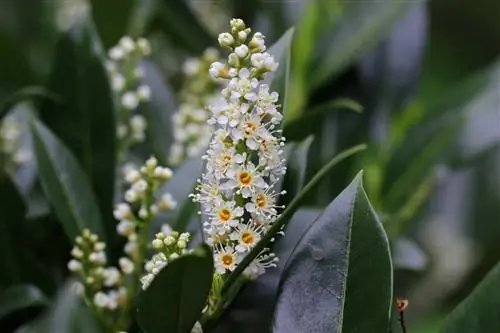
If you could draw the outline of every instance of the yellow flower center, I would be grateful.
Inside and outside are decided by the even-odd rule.
[[[247,245],[253,244],[255,240],[255,237],[253,233],[249,231],[246,231],[242,233],[241,238],[242,242]]]
[[[231,211],[229,209],[225,208],[224,208],[219,211],[219,220],[223,222],[228,222],[231,218]]]
[[[262,194],[259,194],[257,197],[256,201],[259,208],[265,208],[267,205],[267,201],[268,203],[266,196]]]
[[[221,259],[222,263],[226,266],[230,266],[233,263],[234,259],[232,254],[224,254]]]
[[[244,171],[240,173],[238,177],[240,184],[244,186],[249,186],[251,183],[253,178],[252,174],[246,171]]]
[[[254,123],[249,121],[245,123],[244,130],[246,136],[249,136],[256,131],[257,127],[258,126]]]

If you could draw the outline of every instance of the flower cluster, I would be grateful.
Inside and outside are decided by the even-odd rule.
[[[192,58],[187,60],[182,68],[185,75],[185,83],[180,95],[181,103],[178,110],[172,117],[174,142],[170,151],[170,162],[175,165],[179,164],[186,158],[192,157],[197,155],[206,149],[211,137],[211,131],[207,123],[210,113],[205,106],[213,103],[221,95],[216,91],[220,86],[220,81],[214,79],[208,75],[209,65],[220,58],[218,51],[212,48],[208,48],[200,59]]]
[[[125,277],[134,273],[134,262],[128,257],[122,257],[119,261],[119,268],[111,266],[107,266],[107,260],[105,252],[105,243],[101,242],[96,234],[91,233],[89,229],[85,229],[80,236],[76,238],[75,245],[71,252],[73,258],[68,264],[69,270],[76,273],[80,276],[83,288],[83,292],[91,308],[99,314],[107,316],[108,327],[112,321],[117,319],[120,313],[126,309],[129,299],[128,289],[125,284]]]
[[[280,124],[283,117],[278,110],[278,93],[269,91],[269,86],[262,82],[266,74],[276,70],[278,65],[267,51],[262,33],[255,33],[246,45],[250,30],[241,19],[234,19],[230,22],[231,32],[219,34],[219,44],[230,51],[227,64],[216,62],[211,65],[209,71],[212,77],[226,80],[227,85],[222,91],[223,98],[210,106],[212,114],[207,123],[212,124],[213,136],[205,156],[206,168],[192,197],[194,201],[200,203],[207,243],[213,247],[215,264],[218,273],[223,274],[232,271],[244,257],[259,241],[279,216],[279,210],[283,208],[277,205],[278,196],[285,192],[275,192],[275,186],[286,170],[283,154],[284,139],[281,135]],[[265,272],[266,268],[275,266],[277,258],[266,248],[247,268],[244,273],[248,278],[255,278]]]
[[[151,91],[149,86],[140,83],[140,80],[143,76],[143,71],[140,65],[140,60],[145,56],[149,55],[151,51],[149,42],[145,38],[140,38],[136,41],[126,35],[120,40],[118,44],[109,50],[108,55],[109,59],[106,66],[110,77],[111,87],[116,94],[118,99],[117,118],[117,136],[119,140],[120,150],[124,150],[133,144],[141,142],[145,140],[145,132],[147,125],[145,118],[139,114],[133,114],[141,103],[150,101]]]
[[[119,221],[116,228],[118,234],[128,238],[123,250],[126,255],[120,258],[118,262],[119,268],[108,266],[105,251],[106,244],[99,241],[98,236],[85,229],[82,235],[76,238],[76,244],[71,253],[73,258],[68,264],[69,270],[79,274],[82,282],[85,297],[90,306],[106,327],[116,331],[122,330],[127,324],[122,315],[130,310],[135,292],[136,282],[142,273],[142,267],[146,253],[151,222],[158,212],[172,210],[177,206],[171,194],[166,193],[156,200],[155,195],[158,189],[168,180],[172,177],[172,170],[166,167],[159,166],[156,158],[150,157],[140,169],[128,169],[125,179],[129,186],[124,195],[124,201],[117,204],[113,212],[114,217]],[[180,238],[176,244],[183,245]],[[181,235],[186,243],[189,239]]]
[[[171,210],[175,209],[177,204],[170,193],[165,193],[159,198],[156,201],[154,197],[158,189],[167,181],[172,177],[173,171],[167,167],[159,166],[156,158],[150,157],[140,169],[129,168],[125,176],[125,181],[131,186],[125,191],[124,198],[124,202],[118,203],[114,211],[114,216],[119,222],[117,226],[117,230],[118,234],[128,237],[129,241],[126,246],[126,251],[130,250],[132,255],[137,247],[137,230],[150,222],[155,217],[158,212]]]
[[[168,225],[164,225],[161,232],[156,234],[155,238],[150,245],[158,252],[153,256],[151,260],[147,261],[145,265],[145,270],[147,274],[141,278],[142,288],[145,289],[150,285],[156,275],[170,262],[189,252],[187,248],[190,238],[190,233],[183,233],[179,234],[178,232],[172,230]]]
[[[32,157],[30,151],[22,147],[21,142],[22,131],[21,130],[21,125],[18,120],[11,116],[5,118],[0,126],[0,154],[6,163],[7,168],[14,168],[19,165],[28,162]]]

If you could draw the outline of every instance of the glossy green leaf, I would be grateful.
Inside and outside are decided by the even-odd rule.
[[[15,333],[46,333],[50,332],[93,333],[98,333],[102,332],[89,308],[83,301],[82,297],[75,292],[76,290],[75,282],[70,280],[63,285],[49,309],[41,318],[18,329]]]
[[[114,226],[115,222],[112,216],[113,205],[116,162],[116,136],[114,104],[104,63],[105,59],[100,41],[89,18],[88,13],[84,12],[74,20],[73,24],[62,34],[55,51],[52,70],[47,88],[56,94],[62,99],[62,103],[57,105],[50,102],[43,103],[40,107],[40,117],[47,126],[70,150],[79,162],[90,182],[95,193],[101,214],[105,222],[106,231],[110,236],[115,234]]]
[[[116,44],[122,36],[128,35],[129,27],[129,23],[131,19],[131,15],[136,4],[136,0],[121,0],[118,5],[114,0],[90,0],[92,11],[92,16],[100,36],[105,47],[108,49]]]
[[[32,285],[15,285],[10,287],[2,293],[0,295],[0,320],[4,319],[9,315],[17,311],[31,307],[38,307],[46,305],[48,301],[44,294],[36,287]]]
[[[214,44],[215,38],[212,36],[198,19],[186,1],[173,1],[163,0],[162,2],[155,21],[152,26],[152,29],[157,29],[161,31],[177,45],[184,48],[193,54],[200,54],[208,47]]]
[[[145,333],[190,333],[192,328],[201,315],[201,311],[205,306],[212,283],[213,267],[213,258],[212,251],[206,244],[191,254],[183,256],[173,261],[160,271],[148,288],[139,295],[137,314],[137,320]]]
[[[487,332],[495,332],[500,331],[500,318],[499,314],[500,304],[500,290],[498,286],[500,282],[500,264],[497,264],[478,285],[470,295],[452,311],[452,313],[446,318],[443,330],[444,333],[456,333]]]
[[[329,34],[317,43],[317,53],[319,56],[310,77],[310,88],[317,88],[326,80],[330,77],[337,75],[349,65],[356,61],[364,52],[372,47],[386,35],[394,24],[410,10],[419,3],[425,2],[425,0],[418,0],[414,1],[391,2],[375,1],[368,1],[362,2],[356,1],[342,2],[338,2],[340,15],[331,21],[333,26],[325,29]]]
[[[388,332],[392,302],[392,265],[388,240],[383,228],[370,204],[362,186],[362,177],[361,172],[354,180],[325,210],[306,232],[296,247],[286,265],[280,283],[280,288],[275,315],[274,332],[278,333],[311,332]]]
[[[284,210],[279,218],[256,245],[244,258],[229,276],[226,281],[222,290],[223,294],[227,293],[231,288],[245,268],[267,247],[268,247],[271,241],[287,224],[313,189],[317,187],[326,176],[330,173],[333,168],[346,159],[367,148],[362,144],[343,151],[335,156],[319,170],[290,203]]]
[[[231,304],[226,313],[223,319],[217,328],[217,333],[231,333],[235,332],[244,333],[268,332],[271,326],[277,297],[279,280],[284,268],[284,265],[288,260],[297,243],[304,233],[320,214],[322,210],[309,208],[302,208],[295,213],[287,226],[285,237],[280,237],[273,248],[273,251],[280,260],[278,267],[267,270],[265,274],[261,276],[256,280],[247,283]]]
[[[50,130],[37,120],[33,120],[32,127],[32,132],[34,143],[34,147],[41,180],[44,190],[54,208],[55,212],[71,242],[79,235],[85,227],[96,233],[103,239],[104,233],[100,214],[91,188],[87,178],[81,167],[76,159],[68,149]]]

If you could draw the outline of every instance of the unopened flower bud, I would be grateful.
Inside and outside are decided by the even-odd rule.
[[[221,47],[228,48],[232,48],[233,45],[235,41],[233,36],[231,34],[227,33],[222,33],[220,34],[219,35],[218,40]]]
[[[156,239],[152,241],[152,245],[155,249],[159,249],[163,248],[163,244],[162,240],[158,239]]]

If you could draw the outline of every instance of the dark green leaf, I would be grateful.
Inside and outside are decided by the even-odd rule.
[[[284,265],[288,260],[295,246],[305,231],[316,219],[320,214],[322,210],[305,208],[298,210],[294,215],[287,226],[286,231],[286,236],[279,239],[275,246],[273,247],[273,251],[279,259],[280,263],[277,268],[270,269],[257,280],[247,283],[243,289],[235,299],[222,319],[220,324],[217,328],[217,333],[230,333],[235,332],[244,333],[267,332],[272,325],[272,320],[277,297],[279,280],[283,271]]]
[[[3,292],[0,296],[0,320],[15,312],[26,308],[33,307],[38,307],[43,306],[47,304],[47,300],[45,296],[37,287],[30,285],[14,285]]]
[[[134,0],[121,0],[119,4],[111,0],[90,0],[92,11],[93,20],[95,23],[100,36],[106,49],[110,48],[116,44],[121,37],[128,34],[130,21],[136,1]]]
[[[54,94],[48,91],[42,87],[34,86],[32,87],[26,87],[19,90],[0,102],[0,121],[6,116],[9,111],[19,103],[24,101],[33,99],[38,98],[48,98],[56,102],[61,100]]]
[[[16,331],[16,333],[46,333],[50,332],[81,333],[100,333],[101,331],[96,322],[94,317],[82,300],[81,296],[76,293],[75,285],[75,281],[68,281],[61,289],[49,310],[39,319],[32,323],[26,325]]]
[[[10,178],[6,175],[0,175],[0,213],[2,217],[0,224],[0,253],[3,253],[0,257],[0,287],[18,282],[22,277],[21,269],[23,264],[23,260],[20,256],[19,245],[22,238],[22,230],[19,226],[23,223],[26,212],[25,205],[18,190]]]
[[[213,258],[212,251],[206,244],[191,254],[183,256],[173,261],[160,271],[148,288],[139,295],[137,314],[138,321],[142,329],[147,333],[190,333],[193,326],[199,318],[204,307],[212,284],[213,266]]]
[[[101,214],[105,221],[106,230],[109,236],[115,234],[114,229],[115,222],[112,216],[114,192],[116,157],[115,113],[112,95],[109,85],[107,72],[104,67],[104,54],[98,37],[86,12],[75,19],[73,24],[62,35],[56,47],[53,66],[48,85],[48,89],[62,98],[63,103],[58,105],[48,102],[42,104],[40,108],[40,117],[47,126],[70,150],[80,163],[90,182],[95,193]]]
[[[205,49],[213,44],[216,39],[212,37],[193,12],[186,1],[178,0],[169,1],[164,0],[160,7],[156,21],[152,28],[158,28],[166,35],[171,38],[174,44],[184,48],[193,54],[201,54]]]
[[[335,19],[331,21],[333,26],[324,28],[329,33],[324,39],[317,44],[317,52],[320,56],[310,77],[310,88],[317,88],[327,79],[338,74],[350,64],[356,61],[364,52],[372,47],[384,37],[384,36],[396,22],[415,6],[426,0],[417,0],[415,1],[391,2],[374,1],[362,2],[354,1],[338,3],[341,14]]]
[[[32,132],[34,143],[34,147],[41,180],[44,190],[50,201],[54,207],[55,212],[71,242],[79,235],[85,227],[96,233],[104,240],[104,234],[101,219],[93,193],[87,178],[74,156],[50,130],[37,120],[33,120],[32,127]]]
[[[147,139],[151,147],[151,151],[154,155],[162,164],[166,164],[168,159],[169,149],[172,142],[172,125],[171,118],[173,113],[177,111],[177,107],[173,92],[161,75],[159,68],[152,61],[146,61],[142,64],[144,71],[144,77],[143,82],[149,86],[152,92],[151,99],[147,104],[141,105],[142,112],[146,118],[148,123],[147,132]]]
[[[500,264],[497,264],[479,284],[469,296],[453,310],[453,312],[446,318],[444,326],[443,332],[450,333],[493,332],[500,331],[500,318],[499,314],[500,304],[500,290],[498,286],[500,282]]]
[[[275,316],[274,331],[290,333],[297,332],[387,332],[392,301],[392,267],[388,240],[383,228],[371,206],[362,186],[362,177],[360,173],[355,179],[327,208],[306,232],[296,247],[285,267],[280,283],[280,289]],[[366,283],[369,276],[370,283]]]
[[[308,195],[330,172],[336,165],[348,158],[365,149],[366,149],[366,145],[362,144],[343,151],[334,157],[320,170],[313,177],[302,190],[290,203],[282,213],[280,217],[273,225],[266,234],[254,248],[250,251],[229,276],[224,285],[222,292],[223,294],[228,292],[243,271],[261,252],[264,248],[268,247],[271,241],[283,227],[285,227]]]

